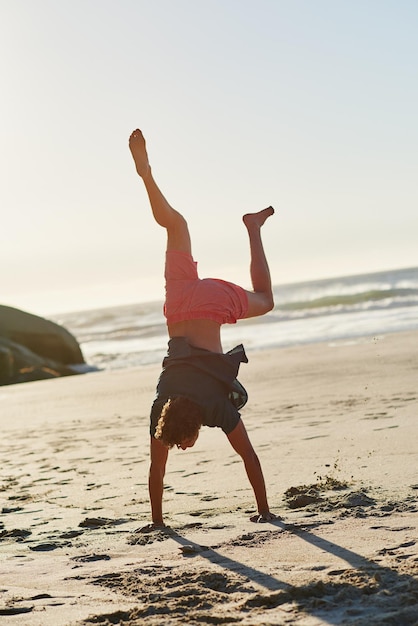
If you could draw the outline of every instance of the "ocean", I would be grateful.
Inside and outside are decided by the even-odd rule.
[[[409,330],[418,329],[418,267],[382,272],[274,286],[275,307],[268,315],[248,320],[241,320],[236,325],[223,325],[222,336],[224,351],[237,344],[243,343],[247,352],[258,350],[318,342],[357,341],[365,337]],[[142,303],[63,314],[53,317],[54,321],[66,327],[78,340],[87,363],[100,369],[114,369],[161,362],[166,351],[167,337],[165,322],[162,312],[163,301]]]

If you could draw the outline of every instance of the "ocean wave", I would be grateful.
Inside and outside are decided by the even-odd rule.
[[[418,302],[418,289],[405,288],[395,289],[376,289],[349,294],[335,294],[327,296],[322,296],[306,300],[279,302],[277,308],[287,311],[313,309],[330,309],[336,307],[343,307],[347,308],[354,305],[368,303],[372,303],[383,300],[395,302],[398,302],[400,306],[405,306],[408,300],[415,303]]]

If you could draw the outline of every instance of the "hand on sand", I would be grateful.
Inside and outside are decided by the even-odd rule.
[[[281,519],[280,517],[271,512],[267,512],[269,513],[253,515],[250,519],[250,521],[256,523],[265,523],[275,521],[277,521]]]
[[[151,523],[141,528],[136,531],[136,532],[141,533],[150,533],[156,530],[162,530],[167,528],[167,527],[164,523],[159,524],[153,523]]]

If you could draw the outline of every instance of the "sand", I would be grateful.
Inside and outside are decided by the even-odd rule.
[[[319,344],[249,354],[250,363],[241,367],[241,379],[251,398],[241,413],[264,469],[271,507],[282,519],[274,523],[254,524],[248,518],[255,512],[253,496],[240,461],[219,429],[204,429],[194,449],[170,452],[164,500],[167,531],[137,532],[150,521],[147,488],[148,454],[148,414],[159,369],[154,366],[0,387],[1,458],[0,469],[0,624],[47,626],[105,624],[146,625],[214,624],[273,625],[282,624],[315,625],[319,624],[382,625],[418,624],[418,407],[418,333],[402,333],[331,344]]]

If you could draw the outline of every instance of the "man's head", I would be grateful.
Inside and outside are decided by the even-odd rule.
[[[185,449],[193,446],[197,440],[200,428],[203,422],[203,412],[200,406],[188,398],[183,396],[171,398],[164,404],[155,432],[155,438],[161,440],[162,443],[169,448],[176,446],[184,450]]]

